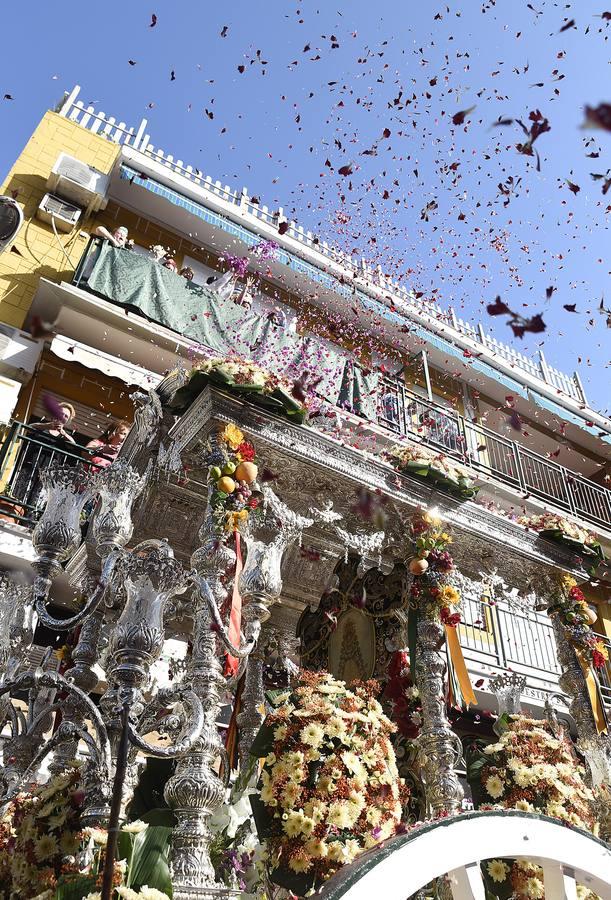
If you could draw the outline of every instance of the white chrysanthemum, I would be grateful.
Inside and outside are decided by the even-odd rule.
[[[280,742],[284,741],[286,739],[288,731],[288,725],[280,725],[275,728],[274,733],[274,740]]]
[[[105,830],[93,827],[89,827],[84,830],[85,835],[93,840],[93,842],[99,845],[103,846],[107,844],[108,835]]]
[[[324,731],[321,726],[315,723],[311,723],[302,728],[300,734],[300,738],[302,742],[311,747],[318,748],[323,742],[325,735]]]
[[[525,880],[524,889],[527,897],[532,898],[532,900],[543,900],[545,897],[545,891],[543,882],[538,878],[533,876]]]
[[[497,742],[492,744],[487,745],[484,749],[484,753],[488,754],[492,754],[504,750],[504,746],[501,742]]]
[[[346,841],[344,848],[344,858],[347,863],[352,861],[361,853],[363,849],[359,843],[357,839],[350,839]]]
[[[157,889],[145,885],[140,888],[139,897],[143,900],[169,900],[168,895],[162,892]]]
[[[288,837],[296,837],[301,833],[304,816],[302,812],[298,811],[294,811],[289,813],[286,819],[283,823],[283,829]]]
[[[328,853],[328,847],[325,841],[318,839],[312,839],[306,843],[305,848],[306,852],[315,859],[322,859],[326,857]]]
[[[366,818],[367,822],[373,826],[377,826],[382,817],[382,813],[380,809],[376,807],[368,807],[366,814]]]
[[[534,806],[526,800],[522,799],[515,802],[515,809],[526,812],[531,812],[529,813],[535,812]]]
[[[353,824],[353,811],[348,803],[344,801],[338,801],[330,804],[327,820],[329,824],[334,825],[341,829],[349,827]]]
[[[485,787],[489,795],[494,799],[498,799],[503,795],[505,786],[503,781],[496,775],[492,775],[486,780]]]
[[[514,772],[514,780],[517,785],[522,788],[528,787],[535,780],[530,770],[526,767],[522,767]]]
[[[58,845],[57,836],[50,834],[44,834],[35,842],[34,853],[38,861],[43,861],[54,855],[58,852]]]
[[[263,803],[268,804],[274,799],[274,792],[273,788],[271,784],[266,784],[261,788],[260,795],[261,799]]]
[[[129,833],[136,834],[140,833],[144,831],[149,827],[148,824],[140,820],[136,820],[134,821],[123,825],[121,831]]]
[[[72,855],[79,849],[80,843],[80,835],[69,830],[63,832],[60,837],[59,844],[61,851],[64,855]]]
[[[501,860],[495,859],[487,863],[487,872],[494,882],[501,883],[505,880],[509,871],[509,866]]]

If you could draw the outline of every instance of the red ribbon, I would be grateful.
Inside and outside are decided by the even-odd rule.
[[[239,646],[240,642],[241,625],[242,600],[239,590],[239,580],[243,567],[239,532],[236,530],[234,533],[236,549],[236,565],[231,604],[231,608],[229,624],[229,640],[235,646]],[[239,662],[237,658],[227,654],[225,658],[225,662],[224,673],[226,677],[233,676],[237,674]]]

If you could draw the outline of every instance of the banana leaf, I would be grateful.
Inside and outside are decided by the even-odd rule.
[[[266,806],[261,800],[258,794],[251,794],[249,798],[258,837],[262,842],[273,835],[273,820],[267,810]]]
[[[137,834],[134,839],[131,860],[128,870],[127,886],[133,889],[138,889],[145,885],[161,891],[172,897],[172,885],[170,871],[170,851],[173,828],[159,825],[150,825],[146,830]]]
[[[258,732],[249,751],[252,756],[259,759],[267,756],[273,748],[274,734],[274,728],[264,722]]]
[[[562,544],[570,548],[577,554],[587,556],[597,556],[602,561],[604,558],[604,553],[602,548],[599,543],[589,544],[585,544],[567,535],[560,529],[545,529],[539,532],[540,536],[545,538]]]
[[[281,385],[275,388],[272,394],[273,397],[279,400],[287,411],[301,412],[303,409],[303,404],[285,390]]]
[[[58,882],[56,889],[55,900],[80,900],[96,890],[96,878],[93,876],[77,875],[75,876],[61,876]]]

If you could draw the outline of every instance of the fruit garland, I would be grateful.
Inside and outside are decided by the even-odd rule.
[[[459,609],[461,601],[460,592],[452,585],[450,575],[454,568],[454,562],[448,548],[452,541],[451,535],[441,529],[441,520],[424,511],[420,511],[411,519],[410,534],[416,553],[407,566],[414,577],[410,587],[408,613],[408,639],[411,667],[412,672],[417,673],[417,634],[418,620],[422,612],[431,617],[445,628],[448,664],[449,699],[451,704],[459,707],[477,703],[466,668],[456,630],[461,620]]]
[[[232,534],[243,529],[251,516],[260,508],[261,495],[256,484],[258,473],[255,448],[235,424],[229,422],[220,433],[218,442],[209,454],[208,483],[211,490],[210,503],[216,530],[220,536]]]
[[[594,668],[599,669],[604,668],[609,657],[607,648],[603,640],[592,630],[591,626],[597,617],[596,612],[589,606],[583,593],[572,576],[564,575],[559,580],[558,589],[555,593],[547,611],[549,615],[558,617],[572,644],[580,650]]]

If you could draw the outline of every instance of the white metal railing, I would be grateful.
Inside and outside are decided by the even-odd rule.
[[[447,313],[433,301],[417,297],[403,286],[386,277],[378,266],[375,270],[363,259],[357,262],[352,257],[322,241],[293,221],[288,221],[285,235],[344,268],[353,277],[359,278],[401,299],[407,307],[433,317],[483,347],[516,369],[541,381],[581,404],[588,405],[584,390],[578,374],[568,375],[549,365],[541,352],[538,360],[533,360],[485,332],[481,324],[476,327],[458,317],[452,308]],[[81,89],[77,85],[56,108],[58,113],[86,129],[116,143],[131,147],[187,179],[197,186],[259,220],[275,227],[286,221],[282,207],[271,211],[266,205],[254,201],[246,188],[237,191],[202,173],[198,168],[188,165],[152,145],[146,132],[147,120],[142,119],[137,129],[115,119],[77,99]]]

